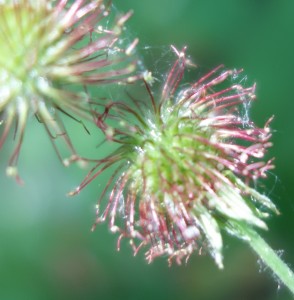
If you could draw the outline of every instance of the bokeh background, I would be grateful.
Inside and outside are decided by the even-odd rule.
[[[20,171],[25,182],[23,187],[4,176],[6,162],[12,146],[9,142],[1,152],[0,165],[0,300],[77,299],[174,300],[178,299],[219,300],[252,300],[293,299],[290,295],[257,260],[255,254],[243,243],[226,236],[224,254],[225,270],[219,271],[210,257],[193,255],[187,265],[168,267],[165,259],[159,259],[150,265],[145,262],[143,254],[133,257],[129,246],[125,241],[120,252],[116,252],[116,236],[109,233],[106,226],[100,225],[94,233],[90,232],[95,215],[94,207],[99,190],[106,178],[92,184],[79,195],[73,198],[65,197],[66,193],[78,185],[87,171],[75,166],[65,168],[61,166],[42,127],[32,118],[29,123],[20,159]],[[138,50],[146,65],[160,81],[164,72],[172,63],[174,56],[170,50],[171,43],[177,47],[188,46],[188,54],[200,69],[207,70],[222,63],[231,68],[244,68],[248,84],[257,83],[257,100],[250,111],[251,116],[260,127],[271,115],[275,115],[273,145],[269,155],[275,157],[276,168],[267,180],[265,190],[280,209],[281,215],[272,217],[268,222],[270,231],[261,233],[272,247],[277,250],[287,263],[294,268],[294,109],[293,81],[294,67],[294,2],[290,0],[168,0],[112,0],[117,10],[125,12],[132,8],[135,14],[128,23],[128,38],[139,36],[140,42]],[[87,136],[82,128],[67,120],[66,125],[72,133],[74,143],[84,155],[103,155],[96,147],[99,141],[99,132],[92,129],[92,136]]]

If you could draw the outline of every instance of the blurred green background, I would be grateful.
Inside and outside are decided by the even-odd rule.
[[[150,265],[145,262],[143,254],[133,257],[130,248],[125,241],[120,252],[116,252],[116,236],[109,233],[106,225],[99,226],[94,233],[89,232],[95,216],[94,208],[98,193],[104,181],[94,182],[77,197],[67,198],[66,193],[78,185],[87,171],[74,166],[66,169],[61,166],[42,127],[33,117],[29,122],[20,160],[20,171],[25,182],[25,186],[19,186],[12,180],[4,177],[6,162],[13,143],[7,144],[0,155],[0,198],[0,299],[8,300],[63,299],[80,299],[173,300],[177,299],[220,300],[249,300],[292,299],[288,291],[284,288],[258,263],[255,255],[246,245],[229,237],[225,237],[224,261],[226,269],[219,271],[210,257],[193,255],[187,265],[168,267],[165,258],[158,259]],[[274,113],[275,119],[271,126],[275,129],[273,139],[274,145],[269,154],[275,157],[276,168],[268,178],[266,191],[282,212],[279,217],[273,216],[268,222],[270,231],[261,233],[272,247],[278,251],[288,264],[294,268],[294,108],[293,84],[294,64],[294,2],[290,0],[157,0],[112,0],[117,9],[124,12],[133,9],[135,13],[128,25],[130,38],[138,36],[140,40],[139,51],[147,66],[159,80],[165,74],[161,73],[172,64],[174,55],[170,51],[171,43],[177,47],[188,46],[188,53],[196,64],[205,71],[221,63],[230,68],[244,68],[248,84],[257,83],[257,100],[252,107],[251,116],[260,127]],[[100,137],[98,131],[92,130],[92,136],[87,136],[81,127],[68,120],[67,125],[72,134],[74,142],[84,155],[104,155],[96,149]]]

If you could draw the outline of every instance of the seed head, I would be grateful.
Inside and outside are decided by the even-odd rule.
[[[0,123],[3,128],[0,138],[0,148],[2,147],[13,124],[16,126],[15,132],[16,146],[10,159],[6,174],[18,177],[16,166],[28,116],[33,114],[42,123],[54,143],[56,137],[61,136],[65,141],[74,159],[76,155],[74,150],[58,115],[61,112],[73,118],[89,117],[89,98],[85,87],[90,84],[97,85],[108,83],[127,82],[137,79],[132,73],[135,68],[136,62],[131,57],[131,53],[137,43],[137,39],[126,49],[122,49],[117,45],[124,25],[131,13],[122,16],[115,21],[113,26],[108,29],[106,21],[110,13],[110,5],[105,5],[103,0],[77,0],[71,4],[66,0],[49,1],[45,0],[32,1],[28,0],[5,0],[0,2]],[[74,90],[69,86],[75,86]]]
[[[108,218],[111,232],[119,232],[118,248],[123,237],[129,238],[135,253],[143,246],[148,247],[146,258],[150,262],[157,256],[168,255],[170,263],[174,257],[178,264],[194,251],[210,253],[219,267],[222,268],[222,239],[221,230],[226,230],[242,238],[235,225],[239,223],[262,228],[266,228],[263,218],[267,216],[269,211],[278,211],[269,199],[250,186],[260,178],[266,177],[266,172],[273,168],[272,161],[262,161],[267,148],[271,146],[269,122],[263,128],[259,128],[251,121],[242,115],[243,108],[254,98],[254,86],[246,88],[238,84],[232,86],[230,81],[242,71],[224,70],[222,66],[216,68],[195,82],[183,88],[179,87],[188,61],[184,49],[180,52],[174,49],[177,59],[168,75],[160,95],[154,97],[148,85],[146,86],[150,99],[150,105],[145,106],[144,101],[135,101],[132,106],[122,102],[112,102],[106,105],[97,119],[97,124],[105,133],[107,139],[117,143],[118,147],[112,154],[100,160],[73,194],[77,193],[90,182],[109,168],[113,169],[113,174],[102,192],[97,205],[97,224]],[[105,206],[101,201],[105,195],[109,199]],[[123,120],[114,126],[113,117]]]

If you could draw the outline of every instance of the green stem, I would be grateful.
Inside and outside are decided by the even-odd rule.
[[[246,225],[242,226],[239,225],[238,228],[243,237],[252,248],[256,252],[260,258],[276,275],[284,284],[284,285],[288,287],[290,291],[294,294],[294,274],[290,269],[281,259],[276,253],[260,236],[255,230]]]

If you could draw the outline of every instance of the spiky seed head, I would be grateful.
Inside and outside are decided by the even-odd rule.
[[[240,237],[237,224],[267,228],[263,218],[267,216],[269,211],[277,212],[273,203],[264,195],[252,188],[252,184],[262,177],[266,177],[267,171],[273,168],[272,159],[266,162],[262,161],[267,148],[271,146],[269,122],[262,128],[257,127],[246,115],[242,115],[245,106],[255,99],[255,86],[247,88],[230,82],[242,71],[226,70],[221,66],[216,68],[195,82],[183,88],[179,87],[188,61],[184,49],[180,52],[173,48],[177,55],[177,59],[168,75],[160,95],[154,97],[146,83],[150,98],[150,105],[147,109],[144,102],[136,101],[131,105],[121,102],[110,102],[97,117],[97,123],[106,134],[106,138],[119,144],[117,151],[100,160],[77,189],[72,194],[78,193],[82,188],[109,168],[113,168],[113,174],[102,192],[97,205],[97,217],[96,224],[108,218],[111,231],[120,233],[118,248],[122,237],[129,238],[135,252],[143,246],[148,247],[146,258],[150,262],[157,256],[168,255],[170,263],[174,257],[178,263],[195,251],[203,253],[205,249],[211,254],[218,266],[222,267],[222,251],[223,245],[221,231],[226,230]],[[112,120],[114,116],[124,120],[114,125]],[[108,199],[105,206],[102,201],[105,195]]]
[[[105,21],[110,15],[110,6],[105,4],[103,0],[78,0],[71,3],[66,0],[49,1],[45,0],[32,1],[28,0],[5,0],[0,2],[0,122],[2,129],[2,134],[0,138],[0,148],[2,147],[12,126],[16,123],[16,146],[9,162],[7,173],[18,178],[16,166],[28,116],[33,114],[42,123],[54,142],[55,137],[60,136],[64,138],[72,157],[73,161],[77,156],[57,114],[61,112],[74,118],[89,118],[89,96],[85,91],[87,85],[97,85],[111,83],[129,82],[136,79],[134,72],[136,63],[131,54],[138,40],[136,40],[124,49],[119,47],[119,41],[125,22],[131,16],[131,12],[117,18],[112,27]],[[75,89],[70,88],[74,85]]]

